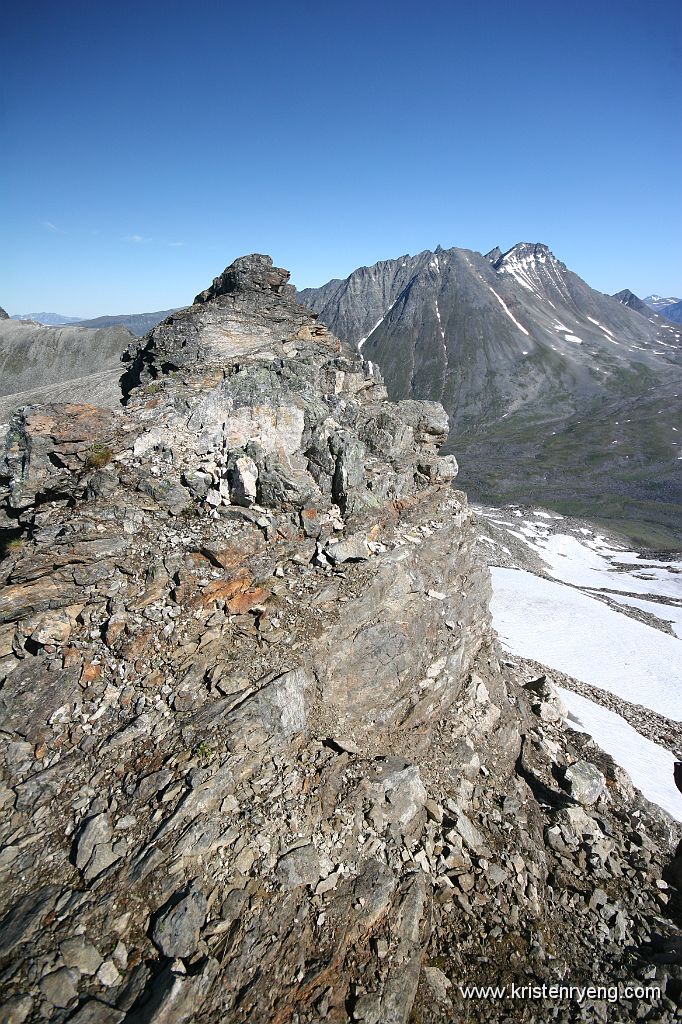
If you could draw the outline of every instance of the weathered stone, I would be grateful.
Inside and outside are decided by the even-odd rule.
[[[78,670],[74,668],[57,671],[52,669],[43,657],[27,657],[9,676],[0,693],[0,716],[5,729],[30,738],[36,735],[39,729],[44,726],[63,709],[65,716],[69,717],[81,702],[81,692],[78,682]]]
[[[121,1024],[125,1016],[124,1012],[99,1000],[91,999],[84,1003],[76,1013],[69,1018],[69,1024]]]
[[[214,300],[223,295],[250,290],[262,292],[272,291],[276,294],[283,294],[290,276],[289,271],[273,267],[272,260],[269,256],[254,254],[239,259],[214,280],[211,286],[195,297],[195,303],[206,303]]]
[[[33,1001],[30,996],[17,996],[0,1005],[0,1020],[1,1024],[23,1024],[28,1018],[31,1013],[33,1006]]]
[[[306,845],[290,851],[278,859],[276,874],[280,882],[285,889],[291,889],[301,885],[314,885],[318,882],[320,875],[320,862],[318,853],[312,845]]]
[[[385,823],[391,823],[404,830],[425,806],[427,799],[427,792],[421,780],[418,768],[397,757],[389,757],[375,768],[370,777],[371,792],[377,796],[372,812],[372,819],[378,828],[382,828]]]
[[[445,974],[439,968],[432,966],[424,966],[423,971],[424,977],[435,999],[439,1002],[443,1003],[448,1001],[448,990],[452,984]]]
[[[188,491],[179,481],[170,479],[162,479],[158,480],[151,476],[142,475],[138,486],[141,492],[150,496],[162,507],[167,509],[177,515],[185,509],[190,501],[190,495]]]
[[[146,993],[147,1000],[139,1010],[134,1010],[126,1016],[126,1024],[189,1024],[196,1019],[204,1001],[219,972],[219,966],[216,960],[210,959],[199,973],[189,976],[174,972],[173,965],[167,966],[154,980]]]
[[[54,1006],[61,1008],[66,1008],[77,999],[78,991],[79,972],[69,968],[62,968],[43,977],[40,982],[40,989],[45,998]]]
[[[492,855],[488,845],[483,835],[470,819],[461,811],[457,815],[456,828],[464,841],[474,854],[478,856],[490,857]]]
[[[233,459],[228,466],[229,492],[230,499],[233,504],[249,507],[255,503],[257,498],[258,468],[255,462],[247,455],[240,455]]]
[[[114,851],[111,844],[113,835],[107,814],[102,813],[87,819],[77,838],[75,850],[75,862],[86,880],[92,880],[117,861],[119,857]]]
[[[53,909],[60,890],[55,886],[44,886],[26,894],[8,911],[0,923],[0,958],[6,957],[22,944],[30,941],[40,927],[43,920]]]
[[[182,482],[194,498],[200,500],[207,498],[212,479],[209,474],[198,470],[187,470],[183,475]]]
[[[195,951],[199,941],[199,932],[206,919],[207,909],[207,899],[199,889],[193,888],[179,899],[175,898],[160,913],[154,925],[152,936],[154,942],[164,955],[171,957],[190,957]]]
[[[64,611],[43,612],[31,624],[33,628],[30,636],[33,641],[43,646],[52,643],[64,643],[69,637],[73,629],[73,622],[71,616]]]
[[[97,980],[105,987],[112,987],[120,983],[121,977],[113,961],[107,960],[102,963],[97,972]]]
[[[366,560],[370,558],[371,553],[365,536],[359,535],[355,535],[344,540],[327,545],[325,549],[325,553],[332,563],[339,564],[349,561],[353,561]]]
[[[65,965],[76,969],[82,974],[90,976],[96,974],[104,959],[97,949],[86,937],[81,935],[67,939],[60,944],[60,952]]]

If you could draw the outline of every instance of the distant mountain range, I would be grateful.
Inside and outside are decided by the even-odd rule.
[[[109,327],[116,325],[126,326],[135,336],[141,337],[176,311],[178,308],[147,313],[110,315],[106,315],[95,318],[77,321],[80,327],[96,328]]]
[[[676,297],[670,297],[664,298],[658,295],[655,294],[645,297],[643,301],[652,309],[656,312],[669,318],[669,311],[680,304],[681,300]]]
[[[449,448],[461,459],[461,483],[474,499],[491,502],[523,501],[603,520],[647,544],[680,544],[679,507],[682,502],[680,471],[679,396],[682,392],[681,329],[652,310],[648,317],[628,302],[594,291],[540,243],[520,243],[505,253],[496,248],[486,255],[463,249],[438,249],[362,267],[346,278],[298,294],[339,337],[356,345],[370,362],[381,369],[392,399],[418,398],[442,401],[452,420]]]
[[[15,314],[11,319],[25,321],[29,320],[40,324],[52,326],[75,325],[88,328],[98,328],[122,325],[126,327],[136,336],[142,336],[177,310],[172,309],[147,313],[107,315],[88,319],[48,312],[24,314]]]
[[[616,293],[613,297],[623,304],[650,318],[653,312],[654,317],[663,317],[671,323],[682,323],[682,301],[673,297],[664,299],[656,295],[652,295],[642,300],[628,289]]]
[[[664,298],[656,295],[652,295],[645,298],[644,301],[649,307],[659,314],[676,323],[682,323],[682,300],[674,297]]]
[[[66,324],[72,324],[80,322],[81,318],[50,312],[40,312],[38,313],[26,313],[13,315],[10,319],[21,321],[30,321],[50,326],[58,326]]]

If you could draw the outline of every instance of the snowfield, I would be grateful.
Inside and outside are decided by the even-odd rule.
[[[572,587],[536,576],[524,570],[492,567],[493,597],[491,606],[494,625],[505,647],[514,654],[532,659],[635,703],[643,705],[674,720],[682,721],[682,641],[622,614]]]
[[[614,546],[597,532],[582,526],[575,530],[557,514],[542,511],[522,512],[517,508],[498,510],[477,508],[477,513],[508,537],[516,565],[524,565],[530,555],[541,558],[543,576],[524,569],[491,565],[493,592],[491,612],[501,643],[513,655],[529,658],[629,702],[642,705],[674,721],[682,722],[682,562],[640,558],[636,552]],[[618,714],[572,691],[560,689],[574,726],[578,723],[629,775],[645,796],[682,821],[682,798],[673,781],[673,753],[643,736]],[[671,623],[675,636],[626,614],[627,605]],[[509,551],[499,538],[487,546],[489,551]],[[611,607],[594,595],[607,595],[617,606]]]

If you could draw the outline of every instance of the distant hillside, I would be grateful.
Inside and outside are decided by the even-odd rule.
[[[96,328],[110,327],[116,325],[126,326],[134,335],[139,337],[143,336],[168,317],[179,310],[177,308],[168,310],[145,313],[131,314],[106,315],[95,318],[77,321],[81,327]]]
[[[173,313],[184,307],[173,309],[144,313],[103,315],[95,318],[84,318],[49,312],[18,314],[13,315],[11,319],[17,321],[29,321],[49,326],[70,326],[77,325],[89,328],[101,328],[119,325],[127,327],[136,336],[143,336]]]
[[[125,368],[121,363],[121,355],[134,339],[131,332],[121,325],[95,330],[74,326],[51,327],[28,321],[0,319],[0,423],[5,423],[14,410],[21,405],[56,401],[81,402],[110,407],[118,406],[121,396],[119,380]]]

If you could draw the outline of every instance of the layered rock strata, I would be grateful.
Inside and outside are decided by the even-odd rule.
[[[649,1019],[672,1020],[680,985],[674,919],[680,875],[673,823],[638,797],[625,776],[583,737],[567,735],[550,688],[541,680],[529,687],[500,661],[488,614],[489,582],[464,494],[451,488],[457,463],[438,454],[447,436],[447,417],[434,402],[388,402],[380,377],[296,303],[287,275],[263,256],[238,259],[190,308],[166,320],[129,354],[128,404],[122,412],[72,405],[25,408],[10,423],[2,472],[4,559],[0,565],[0,709],[2,734],[0,964],[6,1021],[98,1022],[329,1021],[388,1022],[505,1019],[509,1006],[466,1001],[457,985],[608,978],[650,980],[662,988]],[[515,1020],[538,1019],[531,1003],[514,1009]],[[555,1019],[576,1020],[569,1005]]]

